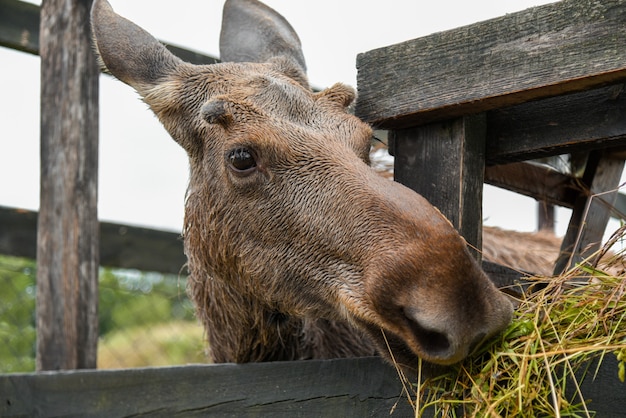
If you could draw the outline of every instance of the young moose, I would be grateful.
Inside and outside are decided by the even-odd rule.
[[[206,331],[212,357],[215,362],[242,362],[360,356],[379,354],[413,367],[418,357],[443,366],[462,360],[481,342],[503,329],[510,320],[513,305],[497,290],[470,255],[463,240],[440,212],[412,190],[378,176],[367,164],[372,130],[346,110],[356,97],[353,89],[339,83],[317,94],[309,88],[299,38],[284,18],[257,0],[226,0],[220,44],[222,64],[196,66],[179,60],[143,29],[115,14],[106,0],[94,1],[92,22],[98,53],[109,72],[135,89],[190,157],[190,180],[186,201],[184,239],[190,277],[190,293]]]

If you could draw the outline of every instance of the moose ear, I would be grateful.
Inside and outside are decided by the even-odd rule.
[[[277,57],[284,57],[288,58],[297,65],[302,73],[306,74],[306,66],[299,37],[286,19],[268,6],[256,0],[227,0],[224,6],[222,28],[220,38],[220,50],[221,60],[227,62],[266,62]]]
[[[141,94],[142,87],[153,85],[161,78],[173,72],[182,61],[167,50],[162,44],[146,31],[133,23],[115,13],[109,3],[105,0],[95,0],[92,7],[91,18],[92,29],[98,54],[107,70],[117,78],[136,89]]]

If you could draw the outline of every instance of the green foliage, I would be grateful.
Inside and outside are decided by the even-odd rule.
[[[113,331],[119,331],[124,329],[176,320],[194,321],[193,308],[185,293],[185,279],[174,276],[155,273],[144,273],[132,270],[101,269],[100,275],[99,300],[99,318],[100,336],[102,337]]]
[[[31,260],[0,256],[0,373],[11,373],[35,370],[35,346],[36,342],[35,331],[35,263]]]
[[[134,339],[132,332],[141,332],[145,335],[147,330],[174,321],[178,323],[185,322],[200,328],[195,322],[192,305],[185,293],[186,278],[177,276],[126,270],[103,268],[100,270],[99,299],[99,329],[101,341],[106,340],[109,335],[115,335],[119,338]],[[36,266],[35,261],[0,255],[0,373],[29,372],[35,369],[36,334],[35,318]],[[178,348],[169,350],[176,355],[178,363],[184,362]],[[194,351],[199,351],[197,341],[192,344]],[[168,364],[167,358],[160,358],[159,363]],[[174,334],[179,327],[169,327]],[[148,332],[147,344],[151,343]],[[155,341],[153,345],[158,346],[160,342]]]

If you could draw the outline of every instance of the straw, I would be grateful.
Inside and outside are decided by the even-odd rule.
[[[530,278],[537,290],[524,296],[519,300],[514,319],[507,329],[470,358],[442,374],[422,380],[422,367],[420,362],[418,369],[419,378],[417,385],[413,385],[413,405],[417,417],[434,412],[435,416],[498,417],[593,416],[593,402],[586,399],[579,382],[586,376],[592,379],[606,356],[617,356],[618,368],[614,371],[623,383],[626,377],[626,273],[620,264],[625,258],[619,252],[603,262],[601,268],[587,261],[571,270],[555,278]],[[597,368],[590,370],[591,361],[597,361]],[[618,235],[622,238],[626,232],[622,227]],[[609,251],[601,250],[600,255],[607,256]],[[611,238],[610,246],[618,240]]]

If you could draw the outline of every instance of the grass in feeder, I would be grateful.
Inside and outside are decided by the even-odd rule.
[[[602,264],[602,269],[583,264],[556,278],[529,278],[535,291],[529,292],[519,302],[514,319],[507,329],[491,343],[462,363],[435,377],[422,378],[422,364],[418,368],[418,385],[409,385],[406,380],[405,388],[414,402],[416,416],[431,415],[446,417],[494,417],[593,416],[593,401],[589,402],[578,384],[584,376],[592,379],[603,360],[608,356],[617,356],[618,365],[615,372],[623,383],[626,373],[626,273],[623,266],[624,254],[616,254]],[[607,251],[602,251],[599,258],[607,258]],[[623,227],[617,237],[622,238],[625,232]]]

